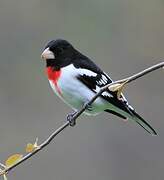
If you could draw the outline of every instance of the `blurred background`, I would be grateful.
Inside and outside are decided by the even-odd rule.
[[[71,111],[59,98],[55,96],[50,87],[44,72],[45,63],[40,59],[40,55],[45,45],[49,40],[59,38],[67,39],[78,49],[83,53],[91,58],[115,80],[128,76],[163,60],[164,56],[164,0],[93,0],[27,0],[0,0],[0,113],[0,162],[4,162],[7,157],[15,153],[24,153],[26,144],[30,142],[34,142],[37,136],[40,143],[54,130],[64,123],[66,114]],[[9,180],[27,180],[32,179],[39,180],[43,179],[68,180],[125,180],[136,180],[140,179],[149,180],[162,180],[164,176],[164,120],[163,116],[164,106],[164,98],[163,94],[164,90],[164,72],[159,70],[129,85],[126,89],[125,94],[130,103],[136,108],[137,112],[141,115],[155,128],[159,135],[154,138],[136,124],[132,122],[125,123],[115,116],[105,113],[94,117],[81,116],[75,128],[68,128],[55,139],[55,142],[50,145],[44,150],[31,159],[15,169],[10,174]]]

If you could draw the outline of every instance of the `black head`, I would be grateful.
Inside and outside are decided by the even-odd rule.
[[[71,63],[72,60],[76,53],[76,51],[73,47],[68,41],[60,39],[56,39],[58,40],[53,40],[48,43],[45,48],[41,56],[44,60],[46,60],[48,65],[51,65],[64,66]]]

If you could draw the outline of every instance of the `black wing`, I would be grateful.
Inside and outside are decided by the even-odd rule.
[[[86,56],[85,58],[78,60],[79,61],[75,63],[74,66],[79,69],[79,76],[78,74],[77,79],[81,81],[84,84],[90,89],[94,92],[97,93],[101,87],[102,87],[114,81],[105,73],[94,63],[89,59]],[[125,98],[122,95],[122,98],[118,99],[117,97],[117,93],[113,92],[112,92],[109,90],[105,91],[107,92],[102,93],[101,97],[110,103],[124,111],[125,111],[130,114],[131,114],[130,108]],[[84,73],[81,73],[83,69],[85,70]],[[94,73],[89,73],[89,71],[92,72]],[[88,72],[85,71],[88,70]]]

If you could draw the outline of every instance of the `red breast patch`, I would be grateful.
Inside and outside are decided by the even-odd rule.
[[[47,76],[48,74],[48,79],[52,81],[54,84],[58,93],[61,95],[61,91],[57,83],[58,83],[58,79],[60,78],[61,74],[61,70],[55,71],[53,67],[47,67],[46,70]]]

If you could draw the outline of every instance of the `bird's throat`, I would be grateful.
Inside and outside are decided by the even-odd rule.
[[[58,85],[58,81],[61,75],[61,69],[57,70],[54,70],[54,68],[49,66],[50,67],[46,67],[46,73],[48,77],[49,80],[52,81],[55,86],[56,89],[59,94],[61,95],[61,91]]]

